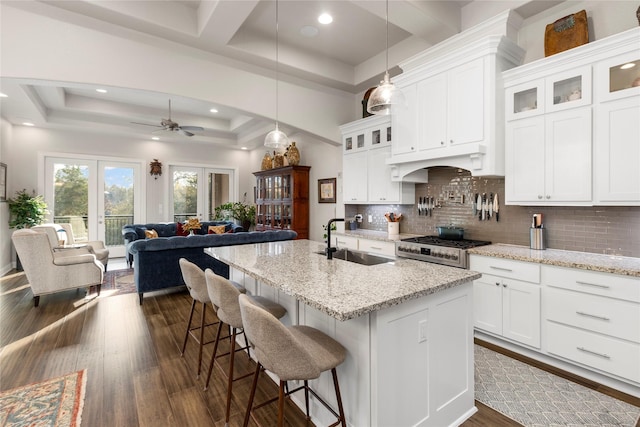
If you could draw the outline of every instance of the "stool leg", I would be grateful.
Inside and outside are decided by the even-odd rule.
[[[256,369],[254,375],[251,391],[250,392],[248,404],[243,424],[243,427],[247,427],[248,425],[256,390],[259,377],[261,371],[262,365],[258,362],[256,365]]]
[[[277,426],[279,427],[283,427],[284,423],[284,382],[280,380],[279,387],[278,408],[278,419]]]
[[[197,374],[196,378],[199,378],[200,376],[202,360],[203,347],[204,337],[205,322],[206,310],[206,305],[203,301],[202,306],[201,322],[200,329],[199,349]]]
[[[221,332],[223,326],[223,322],[219,322],[214,345],[213,351],[211,359],[209,366],[209,370],[204,388],[205,392],[208,388],[209,383],[214,366],[214,362],[216,357],[217,350]]]
[[[231,342],[229,368],[227,390],[226,413],[225,418],[225,422],[227,426],[228,424],[230,415],[230,411],[232,392],[234,369],[235,352],[236,336],[237,331],[236,328],[232,328],[232,335]]]
[[[188,338],[193,315],[194,314],[194,310],[196,303],[195,298],[192,302],[192,304],[188,322],[181,352],[181,356],[183,356],[185,351]]]
[[[306,412],[306,416],[307,420],[310,420],[309,401],[309,391],[308,380],[304,380],[305,403]]]
[[[336,367],[331,369],[334,384],[339,411],[340,420],[342,427],[347,427],[346,420],[343,407],[339,386]]]

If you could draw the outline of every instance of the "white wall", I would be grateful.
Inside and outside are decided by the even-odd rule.
[[[12,247],[10,238],[11,234],[8,225],[9,217],[8,204],[5,202],[0,202],[0,276],[6,274],[12,267]],[[6,154],[7,144],[11,137],[12,127],[10,123],[0,117],[0,162],[9,165]],[[12,167],[8,169],[7,184],[11,183],[11,177]],[[11,197],[12,193],[9,186],[7,188],[7,198]]]
[[[518,34],[517,42],[526,52],[524,64],[544,57],[544,37],[546,25],[566,16],[584,9],[587,13],[590,41],[594,41],[629,29],[638,26],[636,15],[639,2],[624,0],[592,1],[572,1],[563,2],[552,8],[525,19]],[[462,8],[462,29],[467,29],[484,21],[510,8],[513,9],[531,2],[525,1],[483,1],[476,0]]]

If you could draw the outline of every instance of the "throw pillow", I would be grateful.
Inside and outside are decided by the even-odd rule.
[[[176,235],[179,236],[185,236],[189,235],[189,233],[188,231],[183,229],[183,224],[179,222],[177,222],[176,225]]]
[[[157,238],[158,236],[158,234],[156,230],[152,229],[153,230],[145,230],[145,237],[149,239]]]
[[[224,234],[225,232],[225,227],[224,225],[221,225],[217,226],[209,226],[208,229],[208,234]]]

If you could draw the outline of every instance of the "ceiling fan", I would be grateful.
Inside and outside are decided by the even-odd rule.
[[[204,128],[199,126],[181,126],[176,122],[171,119],[171,101],[169,98],[169,113],[168,118],[163,118],[160,123],[160,125],[154,125],[145,123],[133,122],[130,123],[137,124],[162,128],[157,130],[153,131],[154,132],[164,131],[177,132],[189,137],[193,136],[195,134],[192,132],[204,131]]]

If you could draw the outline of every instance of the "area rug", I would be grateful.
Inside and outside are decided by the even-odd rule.
[[[626,426],[635,427],[640,417],[640,408],[585,387],[481,346],[475,345],[475,399],[527,427],[570,426]]]
[[[86,369],[64,376],[10,390],[0,393],[0,425],[13,427],[30,426],[46,426],[57,427],[80,426],[86,385]]]
[[[114,291],[111,295],[115,295],[131,293],[135,293],[136,289],[134,279],[134,269],[122,269],[118,270],[108,271],[104,273],[103,283],[101,287],[101,291]]]

